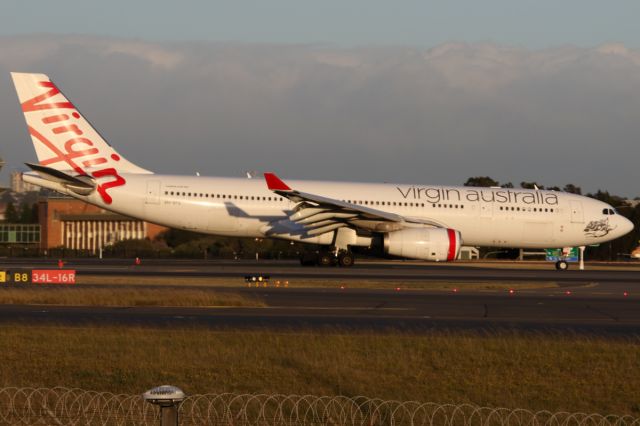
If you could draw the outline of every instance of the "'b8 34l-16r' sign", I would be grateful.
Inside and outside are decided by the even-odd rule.
[[[76,270],[69,270],[55,269],[53,270],[30,270],[8,271],[0,271],[0,283],[23,284],[76,284]]]
[[[32,270],[32,284],[75,284],[75,270]]]

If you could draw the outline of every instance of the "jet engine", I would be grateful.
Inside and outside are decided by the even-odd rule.
[[[462,244],[462,240],[460,232],[453,229],[435,228],[409,228],[388,233],[384,235],[384,250],[387,254],[401,257],[433,261],[450,261],[454,260],[458,257]]]

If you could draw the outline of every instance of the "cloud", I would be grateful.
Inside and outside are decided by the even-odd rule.
[[[568,46],[541,50],[534,50],[491,44],[448,43],[429,49],[402,47],[339,48],[319,45],[263,45],[231,43],[153,43],[137,40],[91,37],[42,35],[0,38],[0,126],[3,130],[0,152],[12,169],[34,159],[8,73],[15,70],[47,73],[122,153],[142,166],[159,172],[241,176],[242,170],[276,170],[288,177],[459,184],[471,175],[489,175],[501,181],[535,180],[547,185],[561,185],[571,182],[591,190],[603,188],[630,196],[638,195],[636,176],[640,129],[640,52],[616,43],[588,49]]]

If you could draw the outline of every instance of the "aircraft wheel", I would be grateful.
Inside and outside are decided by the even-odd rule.
[[[569,266],[568,262],[562,260],[557,262],[556,263],[555,265],[557,270],[564,271],[568,269],[569,267]]]
[[[349,267],[353,266],[354,262],[354,257],[352,253],[350,252],[342,252],[338,257],[338,264],[342,267]]]
[[[328,252],[321,252],[318,256],[318,265],[324,267],[332,266],[334,262],[334,255]]]

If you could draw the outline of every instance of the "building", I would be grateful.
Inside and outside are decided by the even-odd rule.
[[[40,189],[38,186],[24,182],[22,178],[22,173],[17,171],[13,171],[10,176],[10,182],[11,190],[17,193],[36,192]]]
[[[101,249],[120,241],[131,239],[153,239],[167,228],[110,212],[100,208],[69,197],[59,196],[55,197],[41,198],[38,203],[38,213],[42,236],[40,240],[40,248],[47,249],[61,247],[77,250],[88,250],[95,253]]]
[[[40,243],[41,232],[40,231],[40,225],[34,224],[10,224],[0,223],[0,244],[4,244],[9,245],[13,244],[26,245],[36,245]]]
[[[1,156],[0,158],[0,173],[5,163]],[[0,195],[6,191],[6,188],[4,188],[0,187]]]

